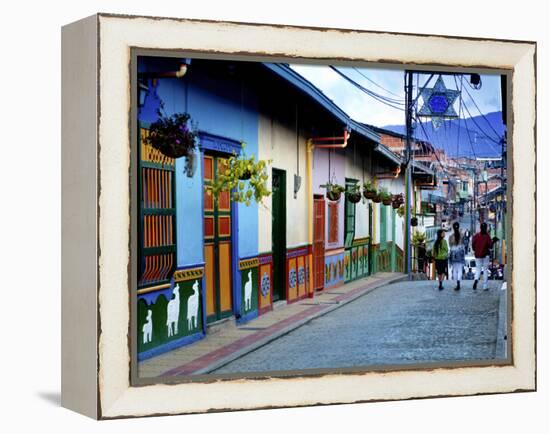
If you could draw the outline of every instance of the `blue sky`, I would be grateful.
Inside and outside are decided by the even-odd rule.
[[[352,118],[358,121],[378,126],[405,124],[405,113],[380,102],[358,89],[327,66],[291,64],[290,66],[320,89]],[[340,71],[364,87],[381,95],[391,98],[404,101],[404,72],[400,70],[392,70],[372,68],[366,68],[338,67]],[[463,85],[472,97],[483,114],[501,110],[500,75],[481,75],[482,87],[478,90],[473,89],[465,82],[469,79],[469,75],[465,75]],[[472,116],[477,116],[479,113],[468,94],[463,90],[463,101]],[[453,76],[443,76],[446,88],[457,89]],[[423,87],[430,74],[418,74],[419,87]],[[432,88],[438,76],[434,75],[427,87]],[[459,99],[454,104],[455,111],[459,112]],[[467,111],[463,109],[463,118],[470,117]],[[417,81],[415,76],[414,84],[416,88]],[[457,81],[460,87],[460,76]],[[417,95],[415,89],[412,95]]]

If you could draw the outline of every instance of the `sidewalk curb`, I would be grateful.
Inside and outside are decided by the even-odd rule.
[[[409,278],[406,276],[397,276],[375,284],[371,287],[357,293],[344,300],[335,303],[330,305],[325,309],[284,328],[263,339],[257,341],[252,344],[237,351],[207,366],[192,373],[194,375],[207,374],[214,370],[218,369],[243,356],[293,331],[315,319],[325,315],[343,306],[384,286],[406,280]]]

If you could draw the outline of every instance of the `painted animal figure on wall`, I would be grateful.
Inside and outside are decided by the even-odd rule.
[[[152,318],[152,311],[149,309],[147,312],[147,316],[146,321],[143,326],[142,328],[143,334],[143,343],[145,344],[152,341],[152,325],[153,327]]]
[[[196,280],[192,286],[193,290],[193,294],[188,298],[187,309],[187,313],[188,329],[190,330],[197,327],[197,319],[199,303],[198,280]]]
[[[167,319],[168,337],[178,334],[178,321],[179,319],[180,303],[179,286],[180,285],[176,284],[173,290],[174,298],[170,300],[167,306]]]
[[[246,283],[245,284],[244,291],[245,311],[250,310],[251,308],[252,288],[252,271],[248,271],[248,279]]]

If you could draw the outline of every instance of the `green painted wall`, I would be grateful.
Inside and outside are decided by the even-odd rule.
[[[168,308],[169,300],[163,295],[158,296],[155,302],[149,305],[141,298],[138,302],[138,352],[149,350],[171,341],[203,331],[202,330],[202,306],[200,294],[202,290],[201,286],[202,280],[199,279],[176,283],[179,287],[179,312],[177,324],[177,333],[175,333],[175,324],[171,323],[173,335],[169,336],[167,321],[168,317]],[[193,318],[189,327],[187,312],[188,303],[189,299],[194,292],[193,286],[197,281],[197,311],[196,320]],[[152,331],[151,336],[144,336],[144,327],[148,322],[148,311],[151,311],[151,315]],[[171,299],[175,299],[174,294]],[[148,338],[144,342],[144,337]]]
[[[241,271],[241,298],[242,296],[241,314],[242,316],[247,315],[253,312],[258,310],[258,267],[254,267],[242,270]],[[247,306],[247,300],[246,296],[245,291],[249,277],[251,287],[249,305]]]

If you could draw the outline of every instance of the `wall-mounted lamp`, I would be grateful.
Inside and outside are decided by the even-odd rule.
[[[294,199],[298,198],[297,197],[297,193],[299,190],[301,186],[302,177],[296,174],[294,176]]]

